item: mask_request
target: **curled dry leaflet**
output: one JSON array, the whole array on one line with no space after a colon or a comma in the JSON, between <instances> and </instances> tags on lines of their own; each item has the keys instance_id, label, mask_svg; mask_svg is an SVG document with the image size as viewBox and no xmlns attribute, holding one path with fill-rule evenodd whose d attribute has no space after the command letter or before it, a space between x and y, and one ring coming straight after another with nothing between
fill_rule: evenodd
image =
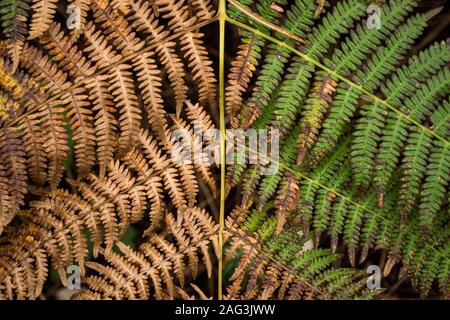
<instances>
[{"instance_id":1,"label":"curled dry leaflet","mask_svg":"<svg viewBox=\"0 0 450 320\"><path fill-rule=\"evenodd\" d=\"M446 1L272 0L5 0L0 2L0 282L0 299L197 299L349 299L450 298L450 187L450 46L447 26L441 24L450 9Z\"/></svg>"}]
</instances>

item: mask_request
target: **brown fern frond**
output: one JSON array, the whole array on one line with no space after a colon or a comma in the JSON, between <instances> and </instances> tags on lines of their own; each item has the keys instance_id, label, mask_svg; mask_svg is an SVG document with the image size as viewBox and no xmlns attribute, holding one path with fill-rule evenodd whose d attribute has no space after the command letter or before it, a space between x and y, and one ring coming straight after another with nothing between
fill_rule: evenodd
<instances>
[{"instance_id":1,"label":"brown fern frond","mask_svg":"<svg viewBox=\"0 0 450 320\"><path fill-rule=\"evenodd\" d=\"M192 276L194 279L197 277L199 260L197 253L197 248L191 247L190 244L190 240L186 230L182 227L181 223L183 219L182 215L178 215L177 219L169 212L165 217L166 224L168 228L173 235L175 239L180 251L185 253L187 255L189 268L190 268Z\"/></svg>"},{"instance_id":2,"label":"brown fern frond","mask_svg":"<svg viewBox=\"0 0 450 320\"><path fill-rule=\"evenodd\" d=\"M17 70L13 73L11 63L7 60L0 59L0 86L16 101L21 105L20 112L33 108L44 102L48 97L38 83L27 73L22 70Z\"/></svg>"},{"instance_id":3,"label":"brown fern frond","mask_svg":"<svg viewBox=\"0 0 450 320\"><path fill-rule=\"evenodd\" d=\"M98 69L106 68L117 63L122 60L122 55L116 52L107 42L101 30L97 30L93 22L89 22L86 26L83 34L87 41L89 45L83 49L84 51L89 53L89 58L95 62Z\"/></svg>"},{"instance_id":4,"label":"brown fern frond","mask_svg":"<svg viewBox=\"0 0 450 320\"><path fill-rule=\"evenodd\" d=\"M152 57L153 53L145 52L147 53L140 54L135 57L132 62L139 82L139 87L148 116L148 121L150 124L152 129L160 139L163 139L164 133L168 126L166 118L166 112L164 109L163 100L161 96L161 85L162 81L161 77L161 73L157 66L155 61Z\"/></svg>"},{"instance_id":5,"label":"brown fern frond","mask_svg":"<svg viewBox=\"0 0 450 320\"><path fill-rule=\"evenodd\" d=\"M172 266L171 263L164 254L160 252L155 248L153 246L149 246L144 243L141 248L145 255L148 257L152 264L156 266L159 271L161 282L165 284L168 292L168 298L173 300L174 292L174 285L173 278L171 275Z\"/></svg>"},{"instance_id":6,"label":"brown fern frond","mask_svg":"<svg viewBox=\"0 0 450 320\"><path fill-rule=\"evenodd\" d=\"M38 114L34 114L25 117L19 124L19 128L23 133L23 140L25 152L27 155L27 168L29 176L33 182L39 185L43 185L45 183L47 176L47 156L44 147L44 131L41 125L41 121L38 116Z\"/></svg>"},{"instance_id":7,"label":"brown fern frond","mask_svg":"<svg viewBox=\"0 0 450 320\"><path fill-rule=\"evenodd\" d=\"M198 222L191 216L187 216L188 222L184 221L183 226L178 223L172 215L167 214L165 228L169 234L155 235L149 241L142 244L139 251L135 251L122 243L118 242L117 247L121 250L122 256L113 252L103 253L108 265L104 266L97 263L87 263L88 267L93 269L99 274L89 276L85 281L89 288L89 292L82 292L73 297L77 299L84 297L123 299L147 299L152 296L158 299L172 299L183 290L188 264L193 278L198 271L198 259L196 253L199 249L209 257L204 260L210 261L211 257L207 250L208 240L195 240L199 235L198 231L201 227L197 226ZM178 240L176 245L168 240L172 235ZM201 297L206 298L204 294L194 287ZM217 227L211 222L211 227L214 231ZM180 287L176 286L174 279L178 280Z\"/></svg>"},{"instance_id":8,"label":"brown fern frond","mask_svg":"<svg viewBox=\"0 0 450 320\"><path fill-rule=\"evenodd\" d=\"M214 124L209 115L199 103L192 104L189 100L185 101L186 106L186 110L188 119L195 125L193 126L199 126L201 130L200 132L204 134L209 130L215 129L216 128Z\"/></svg>"},{"instance_id":9,"label":"brown fern frond","mask_svg":"<svg viewBox=\"0 0 450 320\"><path fill-rule=\"evenodd\" d=\"M271 297L272 297L275 291L279 287L280 283L280 280L281 268L276 266L269 266L266 271L265 275L264 276L264 282L262 286L262 291L259 297L258 298L262 300L267 300Z\"/></svg>"},{"instance_id":10,"label":"brown fern frond","mask_svg":"<svg viewBox=\"0 0 450 320\"><path fill-rule=\"evenodd\" d=\"M160 225L165 209L165 205L163 201L163 193L162 178L150 167L142 154L136 150L134 150L122 158L123 161L126 161L127 165L137 173L137 181L141 183L145 188L146 194L150 202L150 211L149 215L150 219L150 225L147 230L144 231L144 235L148 235Z\"/></svg>"},{"instance_id":11,"label":"brown fern frond","mask_svg":"<svg viewBox=\"0 0 450 320\"><path fill-rule=\"evenodd\" d=\"M111 0L111 6L115 9L119 11L124 14L128 14L129 13L132 0Z\"/></svg>"},{"instance_id":12,"label":"brown fern frond","mask_svg":"<svg viewBox=\"0 0 450 320\"><path fill-rule=\"evenodd\" d=\"M136 132L138 132L140 126L141 116L141 111L139 107L137 98L135 93L135 89L130 66L125 64L121 64L112 68L109 73L111 80L109 89L114 98L114 102L120 113L119 124L120 131L119 146L121 152L125 152L131 149L136 143Z\"/></svg>"},{"instance_id":13,"label":"brown fern frond","mask_svg":"<svg viewBox=\"0 0 450 320\"><path fill-rule=\"evenodd\" d=\"M24 205L24 198L27 192L27 169L25 155L25 148L19 135L17 130L14 128L5 128L0 134L0 160L4 169L4 173L7 180L7 189L15 206Z\"/></svg>"},{"instance_id":14,"label":"brown fern frond","mask_svg":"<svg viewBox=\"0 0 450 320\"><path fill-rule=\"evenodd\" d=\"M212 263L210 257L208 245L210 240L205 239L204 234L205 236L204 226L198 224L202 223L197 221L196 216L192 214L192 211L187 211L182 215L183 219L183 225L185 229L189 235L191 239L191 244L199 248L202 253L203 258L202 259L205 266L206 266L208 277L211 277L212 273ZM212 228L206 228L206 232L211 231ZM209 234L210 238L213 235Z\"/></svg>"},{"instance_id":15,"label":"brown fern frond","mask_svg":"<svg viewBox=\"0 0 450 320\"><path fill-rule=\"evenodd\" d=\"M183 253L178 251L178 248L172 243L168 241L162 237L158 235L154 235L151 239L151 243L163 253L168 257L169 257L173 267L173 271L175 274L181 286L184 287L185 281L185 270L186 266Z\"/></svg>"},{"instance_id":16,"label":"brown fern frond","mask_svg":"<svg viewBox=\"0 0 450 320\"><path fill-rule=\"evenodd\" d=\"M198 21L207 21L213 18L215 14L215 11L209 0L191 0L193 1L189 1L189 4L193 6L195 10L195 16L197 17Z\"/></svg>"},{"instance_id":17,"label":"brown fern frond","mask_svg":"<svg viewBox=\"0 0 450 320\"><path fill-rule=\"evenodd\" d=\"M280 300L284 300L286 296L287 292L291 286L291 283L294 281L295 277L295 276L291 274L287 271L283 271L282 273L281 282L280 289L279 287L277 299Z\"/></svg>"},{"instance_id":18,"label":"brown fern frond","mask_svg":"<svg viewBox=\"0 0 450 320\"><path fill-rule=\"evenodd\" d=\"M177 170L170 164L170 161L167 157L158 147L157 141L151 138L145 130L140 130L138 133L138 137L139 145L146 157L146 158L159 175L162 176L164 182L165 188L168 192L174 204L179 210L184 211L186 207L186 201L185 194L182 189Z\"/></svg>"},{"instance_id":19,"label":"brown fern frond","mask_svg":"<svg viewBox=\"0 0 450 320\"><path fill-rule=\"evenodd\" d=\"M106 214L104 219L107 219L105 223L106 230L105 241L107 245L106 250L110 251L113 245L123 234L130 221L130 215L131 206L127 192L120 186L117 180L107 177L99 178L93 175L88 175L88 183L82 182L79 187L85 197L89 197L98 204L104 204ZM113 213L117 212L117 216Z\"/></svg>"},{"instance_id":20,"label":"brown fern frond","mask_svg":"<svg viewBox=\"0 0 450 320\"><path fill-rule=\"evenodd\" d=\"M32 39L40 37L47 31L49 27L53 20L57 5L58 0L33 0L32 11L33 9L33 14L31 19L29 35L28 39Z\"/></svg>"},{"instance_id":21,"label":"brown fern frond","mask_svg":"<svg viewBox=\"0 0 450 320\"><path fill-rule=\"evenodd\" d=\"M174 48L176 44L174 41L166 41L166 39L169 35L169 31L164 30L164 26L160 25L151 9L153 8L151 4L140 0L131 3L132 10L133 28L149 36L149 43L156 46L155 50L161 62L167 70L170 83L175 95L177 114L179 114L182 108L183 104L187 97L187 87L184 80L185 74L183 63L176 53Z\"/></svg>"},{"instance_id":22,"label":"brown fern frond","mask_svg":"<svg viewBox=\"0 0 450 320\"><path fill-rule=\"evenodd\" d=\"M48 172L47 176L48 182L53 189L55 189L59 183L62 177L64 169L64 162L67 157L68 148L67 143L67 134L64 127L65 123L63 114L64 110L59 101L55 101L49 104L45 104L39 114L42 120L44 136L44 142L43 147L46 153L49 162L48 167Z\"/></svg>"},{"instance_id":23,"label":"brown fern frond","mask_svg":"<svg viewBox=\"0 0 450 320\"><path fill-rule=\"evenodd\" d=\"M131 208L128 213L130 216L131 223L135 223L143 219L144 214L146 210L146 200L145 185L136 185L136 179L131 177L131 173L118 161L111 161L109 165L109 177L113 180L117 181L118 186L123 190L127 192L130 202Z\"/></svg>"},{"instance_id":24,"label":"brown fern frond","mask_svg":"<svg viewBox=\"0 0 450 320\"><path fill-rule=\"evenodd\" d=\"M189 154L188 156L192 158L193 161L183 161L180 166L176 162L177 168L183 171L191 171L192 169L191 163L193 162L194 167L196 172L200 174L204 181L208 186L214 197L216 196L217 190L216 184L211 170L210 165L206 160L206 155L203 151L203 146L202 139L200 135L202 131L206 131L201 129L196 132L196 126L200 126L202 128L201 122L194 122L194 132L192 129L185 121L172 115L171 117L174 122L173 129L176 130L181 130L181 139L180 143L170 144L170 140L167 145L171 151L169 151L173 159L182 158L184 155L180 153L183 152L183 148L188 148ZM206 125L211 125L207 123Z\"/></svg>"},{"instance_id":25,"label":"brown fern frond","mask_svg":"<svg viewBox=\"0 0 450 320\"><path fill-rule=\"evenodd\" d=\"M91 64L77 47L74 43L73 39L64 34L59 23L53 22L45 34L40 40L46 49L49 50L49 54L62 70L66 71L74 78L91 76L97 68Z\"/></svg>"},{"instance_id":26,"label":"brown fern frond","mask_svg":"<svg viewBox=\"0 0 450 320\"><path fill-rule=\"evenodd\" d=\"M89 96L93 106L92 110L96 112L94 125L95 131L95 136L97 147L97 158L100 168L100 176L103 176L109 163L112 159L118 142L117 133L117 126L118 124L114 114L117 110L113 101L113 97L108 90L107 74L101 76L93 77L86 81L86 87L89 92Z\"/></svg>"},{"instance_id":27,"label":"brown fern frond","mask_svg":"<svg viewBox=\"0 0 450 320\"><path fill-rule=\"evenodd\" d=\"M275 207L277 210L277 225L275 233L277 234L281 233L283 227L286 221L287 215L289 212L295 210L297 202L300 196L299 189L298 179L291 173L287 172L284 176L275 201Z\"/></svg>"},{"instance_id":28,"label":"brown fern frond","mask_svg":"<svg viewBox=\"0 0 450 320\"><path fill-rule=\"evenodd\" d=\"M10 195L9 191L9 179L8 179L5 166L0 161L0 235L4 229L11 221L14 217L17 210L17 206Z\"/></svg>"},{"instance_id":29,"label":"brown fern frond","mask_svg":"<svg viewBox=\"0 0 450 320\"><path fill-rule=\"evenodd\" d=\"M230 116L231 126L235 129L238 125L238 120L236 117L243 103L243 93L247 90L249 83L257 64L257 61L260 57L258 49L262 41L257 35L250 35L247 43L241 44L235 58L231 63L231 68L228 77L228 82L225 95L226 97L226 111Z\"/></svg>"},{"instance_id":30,"label":"brown fern frond","mask_svg":"<svg viewBox=\"0 0 450 320\"><path fill-rule=\"evenodd\" d=\"M95 281L92 281L93 279L88 280L88 284L97 289L105 288L110 289L107 291L113 291L112 295L117 299L128 299L133 300L137 298L138 293L138 289L142 292L146 292L146 289L139 288L134 287L142 282L135 274L135 268L126 262L118 259L118 255L111 253L104 256L108 262L113 263L120 264L122 268L119 271L114 268L93 262L87 262L86 265L89 269L96 271L102 278L104 284L109 281L110 285L95 285ZM136 282L128 280L133 276Z\"/></svg>"},{"instance_id":31,"label":"brown fern frond","mask_svg":"<svg viewBox=\"0 0 450 320\"><path fill-rule=\"evenodd\" d=\"M101 26L105 35L107 40L111 42L118 51L119 49L124 56L132 54L142 49L145 43L136 37L136 34L123 16L116 11L113 7L109 5L107 1L99 0L92 0L94 15L94 21Z\"/></svg>"},{"instance_id":32,"label":"brown fern frond","mask_svg":"<svg viewBox=\"0 0 450 320\"><path fill-rule=\"evenodd\" d=\"M264 256L261 256L256 258L255 262L251 265L252 271L249 278L244 294L244 299L248 300L257 298L258 292L260 288L261 279L265 278L264 277L264 273L269 263L268 258Z\"/></svg>"},{"instance_id":33,"label":"brown fern frond","mask_svg":"<svg viewBox=\"0 0 450 320\"><path fill-rule=\"evenodd\" d=\"M22 108L19 102L12 98L8 92L6 92L0 91L0 125L4 126L7 123L14 119L21 113L22 109Z\"/></svg>"},{"instance_id":34,"label":"brown fern frond","mask_svg":"<svg viewBox=\"0 0 450 320\"><path fill-rule=\"evenodd\" d=\"M219 226L215 224L212 217L205 209L201 209L198 207L193 207L188 209L187 214L185 214L185 217L193 219L197 222L205 234L211 242L213 246L216 256L219 256L220 254L218 239L218 230Z\"/></svg>"},{"instance_id":35,"label":"brown fern frond","mask_svg":"<svg viewBox=\"0 0 450 320\"><path fill-rule=\"evenodd\" d=\"M199 81L199 101L202 103L208 103L214 106L215 98L215 78L213 70L211 66L212 62L209 58L206 50L201 39L203 34L196 32L185 32L180 37L180 43L182 51L184 52L188 61L188 65L195 80ZM184 1L176 0L158 0L154 3L159 6L159 10L164 13L163 17L169 20L169 26L172 31L176 33L183 31L193 26L197 17L191 17L189 13L188 7L184 5Z\"/></svg>"},{"instance_id":36,"label":"brown fern frond","mask_svg":"<svg viewBox=\"0 0 450 320\"><path fill-rule=\"evenodd\" d=\"M35 298L40 294L45 275L48 270L45 262L48 256L57 271L63 284L67 282L66 267L76 262L80 267L80 274L84 275L86 266L92 266L84 262L88 249L87 234L93 240L93 254L95 258L100 252L106 256L114 255L112 249L126 230L130 222L139 218L145 210L142 205L145 190L137 185L129 170L123 165L118 162L111 162L105 177L99 178L90 174L85 181L71 182L77 193L70 193L66 190L56 189L38 201L30 202L30 210L20 212L19 215L24 222L13 227L8 227L0 240L2 244L0 259L0 296L8 295L12 297L20 297ZM28 272L27 276L34 285L19 287L21 279L15 279L17 270L24 270ZM0 178L2 178L4 172L0 165ZM4 200L2 192L0 200ZM1 184L4 180L0 179Z\"/></svg>"},{"instance_id":37,"label":"brown fern frond","mask_svg":"<svg viewBox=\"0 0 450 320\"><path fill-rule=\"evenodd\" d=\"M42 90L49 91L52 96L67 89L71 84L71 82L67 80L67 74L58 68L58 66L43 52L39 49L28 44L25 44L23 54L21 60L21 67L27 70L39 83Z\"/></svg>"},{"instance_id":38,"label":"brown fern frond","mask_svg":"<svg viewBox=\"0 0 450 320\"><path fill-rule=\"evenodd\" d=\"M69 108L67 114L69 118L75 144L75 153L76 165L79 175L83 176L88 173L95 162L95 133L93 123L92 107L88 100L88 96L84 88L79 87L66 93L61 99Z\"/></svg>"},{"instance_id":39,"label":"brown fern frond","mask_svg":"<svg viewBox=\"0 0 450 320\"><path fill-rule=\"evenodd\" d=\"M193 206L196 201L196 197L199 189L198 182L195 177L195 172L191 153L192 147L190 136L184 137L184 135L180 136L173 134L175 133L168 128L165 132L164 146L171 159L174 163L179 173L182 186L188 202L188 206ZM188 150L187 156L183 151L187 148Z\"/></svg>"}]
</instances>

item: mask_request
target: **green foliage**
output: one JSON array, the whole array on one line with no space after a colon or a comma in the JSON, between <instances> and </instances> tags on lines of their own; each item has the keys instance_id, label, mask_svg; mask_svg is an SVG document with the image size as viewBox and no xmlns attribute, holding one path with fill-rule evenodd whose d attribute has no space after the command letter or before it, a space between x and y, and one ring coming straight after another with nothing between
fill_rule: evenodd
<instances>
[{"instance_id":1,"label":"green foliage","mask_svg":"<svg viewBox=\"0 0 450 320\"><path fill-rule=\"evenodd\" d=\"M3 34L8 38L12 38L21 37L26 33L26 20L28 16L28 12L30 9L29 0L5 0L0 3L0 17Z\"/></svg>"},{"instance_id":2,"label":"green foliage","mask_svg":"<svg viewBox=\"0 0 450 320\"><path fill-rule=\"evenodd\" d=\"M345 289L350 296L370 297L374 295L352 287L355 283L352 268L328 269L332 264L339 266L345 261L355 268L363 270L366 262L379 259L385 277L399 280L405 273L422 297L439 290L444 297L449 294L449 236L448 232L450 167L449 134L450 46L448 41L431 44L414 55L411 50L438 11L416 13L416 1L406 0L390 1L382 6L381 29L368 29L364 16L367 3L363 1L338 1L318 17L313 1L295 1L278 25L305 39L305 45L272 30L265 32L270 36L286 43L308 57L307 59L276 43L261 47L261 64L254 89L243 102L242 114L248 114L248 110L259 110L246 118L241 116L239 125L244 128L275 128L281 131L280 171L267 177L255 174L256 166L241 166L235 177L243 175L244 207L239 207L248 232L259 234L254 243L263 246L273 259L292 272L291 277L326 284L328 293L339 292L332 286ZM274 267L271 263L256 262L244 254L247 270L254 271ZM280 282L281 296L292 281L288 273L278 274L275 278ZM296 21L295 14L302 29L289 28L288 20ZM315 248L303 252L302 247L310 240ZM280 198L285 201L281 209L277 202Z\"/></svg>"}]
</instances>

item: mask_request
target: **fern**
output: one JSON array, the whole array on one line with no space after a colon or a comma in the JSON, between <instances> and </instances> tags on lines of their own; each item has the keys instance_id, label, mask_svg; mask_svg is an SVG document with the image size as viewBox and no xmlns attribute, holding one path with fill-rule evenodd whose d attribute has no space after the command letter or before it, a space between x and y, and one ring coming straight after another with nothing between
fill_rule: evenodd
<instances>
[{"instance_id":1,"label":"fern","mask_svg":"<svg viewBox=\"0 0 450 320\"><path fill-rule=\"evenodd\" d=\"M378 1L382 14L380 29L368 28L367 1L263 0L220 0L218 13L210 0L68 0L7 0L0 3L0 271L0 299L46 299L55 270L62 287L70 285L66 268L77 265L84 287L72 297L78 299L209 299L217 291L209 285L218 278L218 299L342 299L403 298L399 284L415 297L449 297L449 148L449 41L430 43L429 28L443 15L437 5L410 0ZM230 141L245 130L279 132L279 159L273 161L279 170L265 176L268 163L221 163L220 178L217 168L201 161L214 149L214 158L238 159L239 155L216 149L224 141L213 135L217 122L223 135L228 126L237 130L226 137ZM368 290L366 267L373 264L381 266L386 289ZM68 30L66 5L79 8L79 28ZM184 147L194 149L187 161L177 161ZM186 134L182 141L176 136L180 129ZM211 23L220 20L219 34ZM224 22L231 24L224 36ZM127 239L135 231L135 240Z\"/></svg>"},{"instance_id":2,"label":"fern","mask_svg":"<svg viewBox=\"0 0 450 320\"><path fill-rule=\"evenodd\" d=\"M81 10L81 29L69 32L55 9L59 2L34 1L31 10L27 2L8 2L3 4L0 14L9 48L16 50L14 54L2 51L0 75L2 110L0 145L2 156L0 160L0 230L1 236L0 279L0 299L34 299L42 296L51 268L56 270L63 285L67 284L66 268L75 263L88 284L111 288L102 297L124 298L113 288L93 275L91 270L109 270L115 284L125 279L117 269L129 262L114 264L112 268L101 265L100 255L109 262L123 259L114 252L118 247L131 258L135 254L120 242L127 230L140 222L144 227L142 236L149 239L147 250L154 252L148 263L155 266L152 285L141 281L132 295L132 283L125 285L126 298L159 298L190 297L184 286L194 287L200 297L206 298L205 294L189 282L205 269L208 277L213 277L214 254L210 253L209 242L218 255L217 227L207 210L196 206L201 188L216 194L216 183L209 168L199 165L175 163L171 153L177 147L171 132L181 127L191 130L190 122L201 121L213 130L214 124L204 110L203 102L214 103L215 79L209 58L198 31L185 32L198 22L213 19L214 11L207 1L195 1L190 8L182 1L158 1L155 6L138 1L71 1ZM195 79L190 93L193 103L188 100L187 73ZM164 100L169 94L178 117L174 117ZM177 248L172 241L172 235L178 242ZM179 38L182 43L181 47L175 46ZM191 8L199 17L190 15ZM177 249L185 256L177 255Z\"/></svg>"},{"instance_id":3,"label":"fern","mask_svg":"<svg viewBox=\"0 0 450 320\"><path fill-rule=\"evenodd\" d=\"M319 250L310 253L318 259L312 270L333 260L320 254L324 248L330 248L332 253L345 253L352 267L362 269L365 262L378 249L386 253L387 261L381 261L385 276L393 278L391 270L402 262L415 288L424 296L430 293L430 288L439 286L445 296L446 271L436 268L438 263L449 264L445 261L446 235L433 236L429 230L445 230L448 217L448 177L447 153L448 119L446 115L448 104L448 42L435 43L412 56L410 50L439 9L424 13L415 13L416 2L399 0L383 5L383 28L370 30L361 19L365 4L341 0L326 10L310 1L295 2L290 8L304 6L302 11L288 11L285 22L297 15L299 23L313 24L303 46L276 27L266 30L253 28L258 35L273 42L260 50L260 55L265 57L261 66L261 73L255 80L256 88L242 103L240 127L257 129L272 126L281 130L280 169L274 176L262 177L256 174L257 165L235 167L229 173L229 186L241 185L244 191L242 202L232 213L227 223L230 233L230 250L226 258L240 260L228 289L228 298L265 298L277 295L274 286L282 291L277 297L285 297L291 283L312 271L306 267L296 274L274 269L272 262L291 270L309 260L309 255L296 261L287 248L291 246L298 252L305 241L298 238L299 232ZM253 234L253 239L242 244L244 251L236 250L244 237L239 225ZM345 271L324 273L332 279L342 272L342 286L346 286ZM266 259L253 253L262 245L268 253ZM281 244L271 251L264 246L267 241ZM297 33L281 22L279 27ZM290 297L303 297L305 291L301 293Z\"/></svg>"}]
</instances>

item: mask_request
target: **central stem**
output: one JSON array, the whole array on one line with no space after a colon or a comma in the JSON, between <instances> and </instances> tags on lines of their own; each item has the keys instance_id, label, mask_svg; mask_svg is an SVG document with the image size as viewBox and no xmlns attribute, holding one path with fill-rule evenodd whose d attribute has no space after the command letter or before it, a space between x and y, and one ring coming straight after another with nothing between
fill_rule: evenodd
<instances>
[{"instance_id":1,"label":"central stem","mask_svg":"<svg viewBox=\"0 0 450 320\"><path fill-rule=\"evenodd\" d=\"M220 179L220 206L218 243L219 241L218 275L218 299L223 300L222 286L223 266L223 234L225 218L225 195L226 155L225 142L226 144L225 111L224 89L225 87L224 60L225 44L225 32L226 10L226 0L219 0L218 16L219 20L219 98L220 126L220 166L221 170Z\"/></svg>"}]
</instances>

